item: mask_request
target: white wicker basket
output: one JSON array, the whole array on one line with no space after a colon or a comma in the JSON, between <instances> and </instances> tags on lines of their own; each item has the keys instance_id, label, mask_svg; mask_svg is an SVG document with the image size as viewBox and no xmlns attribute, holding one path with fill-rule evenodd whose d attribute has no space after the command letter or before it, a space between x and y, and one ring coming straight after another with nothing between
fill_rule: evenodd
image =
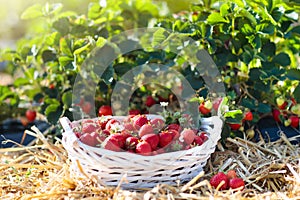
<instances>
[{"instance_id":1,"label":"white wicker basket","mask_svg":"<svg viewBox=\"0 0 300 200\"><path fill-rule=\"evenodd\" d=\"M92 147L84 144L76 137L71 128L69 119L64 117L59 120L64 130L62 141L63 146L66 150L71 161L71 170L78 174L84 174L97 179L99 183L109 186L117 186L124 175L126 175L126 180L128 181L122 183L121 187L126 188L144 188L153 187L159 183L163 183L173 185L178 183L178 181L183 182L191 179L202 171L209 157L215 150L217 143L221 136L223 122L217 115L209 118L203 118L201 121L201 128L208 133L208 140L202 145L186 150L179 151L160 154L153 156L144 156L127 152L116 152L100 148Z\"/></svg>"}]
</instances>

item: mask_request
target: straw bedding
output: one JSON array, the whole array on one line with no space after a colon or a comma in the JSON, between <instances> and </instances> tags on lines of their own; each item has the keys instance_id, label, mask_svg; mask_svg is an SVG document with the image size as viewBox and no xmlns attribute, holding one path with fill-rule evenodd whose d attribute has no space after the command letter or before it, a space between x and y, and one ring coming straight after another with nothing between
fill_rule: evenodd
<instances>
[{"instance_id":1,"label":"straw bedding","mask_svg":"<svg viewBox=\"0 0 300 200\"><path fill-rule=\"evenodd\" d=\"M69 173L69 168L70 164L66 153L59 140L54 144L48 141L42 133L37 129L33 127L33 131L27 131L26 134L31 134L37 137L37 143L32 146L12 148L8 149L0 149L0 191L1 199L116 199L210 199L213 197L216 199L298 199L300 195L300 149L298 145L292 145L282 132L281 140L271 143L267 143L262 140L258 143L254 143L246 139L236 138L229 138L226 143L226 149L219 144L217 150L208 161L204 171L193 178L190 182L184 183L178 183L177 187L166 185L158 185L150 189L141 189L136 191L130 190L123 190L119 187L107 187L100 185L94 180L83 177L76 177ZM238 175L244 179L247 187L242 191L235 191L231 189L226 191L210 188L209 179L216 171L221 170L226 171L233 168L237 171ZM126 181L126 177L121 181Z\"/></svg>"}]
</instances>

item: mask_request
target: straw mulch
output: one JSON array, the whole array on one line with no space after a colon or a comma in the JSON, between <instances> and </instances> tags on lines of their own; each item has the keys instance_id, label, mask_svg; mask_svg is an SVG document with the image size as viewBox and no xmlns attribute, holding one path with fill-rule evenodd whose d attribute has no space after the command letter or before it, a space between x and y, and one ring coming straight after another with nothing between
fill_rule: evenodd
<instances>
[{"instance_id":1,"label":"straw mulch","mask_svg":"<svg viewBox=\"0 0 300 200\"><path fill-rule=\"evenodd\" d=\"M34 128L34 132L27 132L27 134L33 134L38 138L39 142L32 146L4 149L0 149L1 160L0 163L0 191L1 199L94 199L207 199L296 199L300 197L300 163L299 156L300 150L299 146L292 145L282 132L281 140L271 143L266 143L262 141L258 143L254 143L240 138L228 139L226 151L221 145L218 145L218 150L209 159L205 169L205 173L201 173L188 183L179 184L175 187L167 185L158 185L154 188L136 191L123 190L119 187L114 188L101 186L94 180L83 176L81 177L73 176L69 170L69 162L66 152L60 142L53 144L47 141L44 135ZM228 191L219 191L210 187L209 180L213 173L219 170L227 171L229 169L236 169L238 175L244 179L246 183L246 188L242 191L226 190Z\"/></svg>"}]
</instances>

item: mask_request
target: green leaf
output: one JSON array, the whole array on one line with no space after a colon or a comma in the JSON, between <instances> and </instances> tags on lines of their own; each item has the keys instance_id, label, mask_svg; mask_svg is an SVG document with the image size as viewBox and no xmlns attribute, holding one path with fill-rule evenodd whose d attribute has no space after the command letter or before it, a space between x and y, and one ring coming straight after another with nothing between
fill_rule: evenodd
<instances>
[{"instance_id":1,"label":"green leaf","mask_svg":"<svg viewBox=\"0 0 300 200\"><path fill-rule=\"evenodd\" d=\"M46 108L45 113L46 116L48 121L52 124L57 124L59 119L62 115L63 111L61 108L62 107L58 104L54 104L50 105Z\"/></svg>"},{"instance_id":2,"label":"green leaf","mask_svg":"<svg viewBox=\"0 0 300 200\"><path fill-rule=\"evenodd\" d=\"M286 77L291 80L299 80L300 82L300 70L298 69L288 69L286 73Z\"/></svg>"},{"instance_id":3,"label":"green leaf","mask_svg":"<svg viewBox=\"0 0 300 200\"><path fill-rule=\"evenodd\" d=\"M33 19L38 17L43 16L42 7L43 6L39 4L35 4L35 5L28 7L21 15L21 19L25 20L28 19Z\"/></svg>"},{"instance_id":4,"label":"green leaf","mask_svg":"<svg viewBox=\"0 0 300 200\"><path fill-rule=\"evenodd\" d=\"M163 41L165 41L169 34L168 33L165 29L159 29L153 34L153 38L152 45L153 47L157 46L163 43Z\"/></svg>"},{"instance_id":5,"label":"green leaf","mask_svg":"<svg viewBox=\"0 0 300 200\"><path fill-rule=\"evenodd\" d=\"M260 23L262 24L258 24L256 27L256 31L259 32L261 32L266 34L270 34L270 35L274 33L275 29L275 26L273 24L269 23Z\"/></svg>"},{"instance_id":6,"label":"green leaf","mask_svg":"<svg viewBox=\"0 0 300 200\"><path fill-rule=\"evenodd\" d=\"M92 19L96 19L100 17L101 15L101 9L102 9L100 5L98 4L100 3L91 3L89 4L88 13L88 18Z\"/></svg>"},{"instance_id":7,"label":"green leaf","mask_svg":"<svg viewBox=\"0 0 300 200\"><path fill-rule=\"evenodd\" d=\"M298 26L293 27L290 31L290 33L293 33L300 34L300 25Z\"/></svg>"},{"instance_id":8,"label":"green leaf","mask_svg":"<svg viewBox=\"0 0 300 200\"><path fill-rule=\"evenodd\" d=\"M252 35L254 32L254 30L250 24L246 23L242 26L241 31L244 35Z\"/></svg>"},{"instance_id":9,"label":"green leaf","mask_svg":"<svg viewBox=\"0 0 300 200\"><path fill-rule=\"evenodd\" d=\"M282 52L278 54L272 59L273 62L278 64L282 66L287 66L291 64L291 61L289 55L285 53Z\"/></svg>"},{"instance_id":10,"label":"green leaf","mask_svg":"<svg viewBox=\"0 0 300 200\"><path fill-rule=\"evenodd\" d=\"M74 58L66 56L60 56L59 59L59 64L63 67L65 67L71 64L72 64L72 63L74 60Z\"/></svg>"},{"instance_id":11,"label":"green leaf","mask_svg":"<svg viewBox=\"0 0 300 200\"><path fill-rule=\"evenodd\" d=\"M63 35L67 35L65 34L69 33L70 29L70 23L68 18L67 17L64 17L60 18L56 21L54 22L52 26L53 26L54 30L55 29Z\"/></svg>"},{"instance_id":12,"label":"green leaf","mask_svg":"<svg viewBox=\"0 0 300 200\"><path fill-rule=\"evenodd\" d=\"M64 108L65 110L71 107L72 103L72 91L67 91L69 92L65 92L62 96L62 101L64 105Z\"/></svg>"},{"instance_id":13,"label":"green leaf","mask_svg":"<svg viewBox=\"0 0 300 200\"><path fill-rule=\"evenodd\" d=\"M71 57L73 56L70 46L65 38L61 38L60 41L60 51L65 55Z\"/></svg>"},{"instance_id":14,"label":"green leaf","mask_svg":"<svg viewBox=\"0 0 300 200\"><path fill-rule=\"evenodd\" d=\"M17 78L14 82L14 86L16 87L19 87L30 84L30 80L27 78L19 77L21 78Z\"/></svg>"},{"instance_id":15,"label":"green leaf","mask_svg":"<svg viewBox=\"0 0 300 200\"><path fill-rule=\"evenodd\" d=\"M300 102L300 85L299 82L293 93L294 97L296 101L296 102Z\"/></svg>"},{"instance_id":16,"label":"green leaf","mask_svg":"<svg viewBox=\"0 0 300 200\"><path fill-rule=\"evenodd\" d=\"M53 51L49 50L46 50L42 52L42 58L44 63L51 61L53 61L57 59L56 55Z\"/></svg>"},{"instance_id":17,"label":"green leaf","mask_svg":"<svg viewBox=\"0 0 300 200\"><path fill-rule=\"evenodd\" d=\"M262 47L262 50L261 51L264 55L272 57L274 56L276 51L276 47L275 43L271 42L269 42L265 43Z\"/></svg>"},{"instance_id":18,"label":"green leaf","mask_svg":"<svg viewBox=\"0 0 300 200\"><path fill-rule=\"evenodd\" d=\"M225 118L235 118L240 117L238 116L243 114L244 113L240 110L233 110L226 112L224 115Z\"/></svg>"},{"instance_id":19,"label":"green leaf","mask_svg":"<svg viewBox=\"0 0 300 200\"><path fill-rule=\"evenodd\" d=\"M243 106L252 110L254 110L256 108L255 101L254 99L247 98L243 98L241 104Z\"/></svg>"},{"instance_id":20,"label":"green leaf","mask_svg":"<svg viewBox=\"0 0 300 200\"><path fill-rule=\"evenodd\" d=\"M87 50L90 45L90 43L87 44L79 48L74 51L74 55L76 55L80 54L84 51Z\"/></svg>"},{"instance_id":21,"label":"green leaf","mask_svg":"<svg viewBox=\"0 0 300 200\"><path fill-rule=\"evenodd\" d=\"M271 106L269 104L263 103L259 103L258 108L258 112L263 113L270 113L271 111Z\"/></svg>"},{"instance_id":22,"label":"green leaf","mask_svg":"<svg viewBox=\"0 0 300 200\"><path fill-rule=\"evenodd\" d=\"M229 21L223 17L222 17L220 13L215 12L215 13L210 14L207 19L207 22L211 25L213 25L221 23L229 23Z\"/></svg>"}]
</instances>

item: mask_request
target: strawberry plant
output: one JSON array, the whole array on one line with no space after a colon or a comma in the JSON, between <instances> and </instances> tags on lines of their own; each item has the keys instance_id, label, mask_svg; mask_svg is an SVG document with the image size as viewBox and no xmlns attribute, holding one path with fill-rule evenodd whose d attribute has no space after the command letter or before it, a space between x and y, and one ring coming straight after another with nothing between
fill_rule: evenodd
<instances>
[{"instance_id":1,"label":"strawberry plant","mask_svg":"<svg viewBox=\"0 0 300 200\"><path fill-rule=\"evenodd\" d=\"M72 120L75 115L84 118L94 116L111 115L111 99L117 83L122 82L122 77L132 73L143 72L138 76L134 76L138 87L133 90L129 99L129 113L136 115L152 112L160 103L165 102L175 110L179 110L181 98L189 98L187 85L190 85L196 96L190 103L197 103L200 117L208 117L217 114L220 101L219 96L226 97L226 104L222 110L225 122L222 138L233 136L243 136L246 127L252 130L257 122L266 115L273 115L276 121L296 128L300 113L300 73L298 67L300 45L299 6L295 1L264 1L260 2L227 0L222 2L212 1L197 1L176 9L168 0L166 5L170 12L161 12L160 2L128 0L124 1L119 0L112 2L108 0L105 6L95 2L88 4L85 14L64 11L61 4L49 4L29 7L22 15L23 20L41 19L42 23L38 24L39 31L32 30L28 36L19 41L15 50L2 50L1 60L6 60L10 73L23 75L15 80L11 88L1 88L0 95L4 109L8 107L14 115L25 115L26 110L20 110L20 102L38 106L35 110L46 117L50 123L56 124L60 117L65 116ZM113 37L127 30L145 27L158 27L151 37L146 34L136 41L127 40L121 37ZM100 76L92 65L103 65L107 60L101 55L87 63L85 62L97 48L100 54L119 55L108 66ZM200 62L203 48L207 51L220 72L220 76L211 73L209 63ZM191 122L196 116L189 118L168 116L165 124L179 123L191 128ZM225 88L225 94L217 94L213 92L215 79L219 79ZM141 48L120 55L128 41ZM179 54L175 46L183 47L188 44L194 48L192 52L184 51ZM173 77L165 73L172 70L182 74L180 83ZM134 132L145 123L136 119L136 124L131 124L130 131ZM74 83L78 83L78 87L89 86L74 96ZM142 83L145 78L150 77L154 82ZM158 71L163 74L154 79ZM190 43L187 38L193 39L194 44ZM160 45L159 50L152 47L156 45ZM158 123L153 132L162 125ZM108 122L108 128L114 123ZM196 136L199 145L201 140ZM9 117L6 112L2 116ZM190 58L191 53L196 58ZM76 77L81 77L80 82ZM136 67L145 65L148 67ZM89 101L95 98L95 102Z\"/></svg>"}]
</instances>

